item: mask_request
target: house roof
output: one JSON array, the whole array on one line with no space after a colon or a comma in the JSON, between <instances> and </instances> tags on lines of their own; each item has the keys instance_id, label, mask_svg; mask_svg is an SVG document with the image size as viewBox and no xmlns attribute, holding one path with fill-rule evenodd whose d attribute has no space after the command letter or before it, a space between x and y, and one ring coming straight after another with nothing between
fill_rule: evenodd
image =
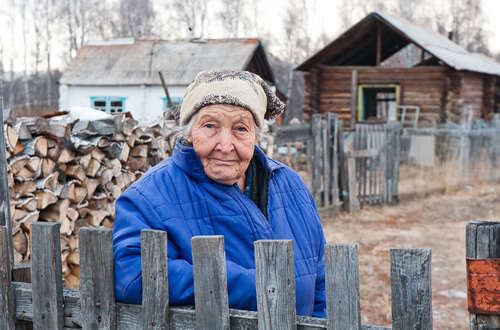
<instances>
[{"instance_id":1,"label":"house roof","mask_svg":"<svg viewBox=\"0 0 500 330\"><path fill-rule=\"evenodd\" d=\"M331 43L296 68L300 71L307 71L317 64L332 65L375 65L376 61L377 26L380 24L382 35L381 60L385 60L410 43L415 44L447 65L457 70L464 70L495 75L500 75L500 63L482 54L468 52L460 46L440 34L433 32L400 18L395 18L380 12L373 12L360 21L345 32Z\"/></svg>"},{"instance_id":2,"label":"house roof","mask_svg":"<svg viewBox=\"0 0 500 330\"><path fill-rule=\"evenodd\" d=\"M220 69L239 70L250 70L260 75L269 82L275 83L274 76L268 62L261 42L257 39L166 40L130 39L121 39L108 42L95 42L84 45L68 66L60 79L60 83L71 85L161 85L158 72L162 72L168 86L179 85L188 85L200 71Z\"/></svg>"}]
</instances>

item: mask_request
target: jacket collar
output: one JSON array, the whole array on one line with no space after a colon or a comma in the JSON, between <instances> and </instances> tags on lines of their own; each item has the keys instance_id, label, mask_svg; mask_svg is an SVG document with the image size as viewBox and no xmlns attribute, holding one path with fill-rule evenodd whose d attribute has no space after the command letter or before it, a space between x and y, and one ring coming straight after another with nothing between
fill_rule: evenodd
<instances>
[{"instance_id":1,"label":"jacket collar","mask_svg":"<svg viewBox=\"0 0 500 330\"><path fill-rule=\"evenodd\" d=\"M203 169L203 166L192 146L185 144L178 140L176 143L172 156L173 162L187 174L192 177L199 180L211 180L206 175ZM254 152L254 157L271 173L285 165L266 156L264 152L256 145Z\"/></svg>"}]
</instances>

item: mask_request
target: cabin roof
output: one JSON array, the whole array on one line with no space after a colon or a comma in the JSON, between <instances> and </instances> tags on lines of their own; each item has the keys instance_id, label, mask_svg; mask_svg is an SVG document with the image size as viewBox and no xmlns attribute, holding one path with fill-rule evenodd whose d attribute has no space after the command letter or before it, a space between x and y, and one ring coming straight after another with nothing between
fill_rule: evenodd
<instances>
[{"instance_id":1,"label":"cabin roof","mask_svg":"<svg viewBox=\"0 0 500 330\"><path fill-rule=\"evenodd\" d=\"M381 60L383 61L393 55L401 49L411 43L415 44L447 65L457 70L464 70L495 75L500 75L500 63L482 54L471 53L442 35L424 28L400 18L393 17L381 12L372 12L345 32L332 42L296 68L300 71L307 71L318 64L335 66L350 65L361 65L376 66L377 25L380 26L382 35Z\"/></svg>"},{"instance_id":2,"label":"cabin roof","mask_svg":"<svg viewBox=\"0 0 500 330\"><path fill-rule=\"evenodd\" d=\"M69 63L60 80L60 84L77 85L93 85L97 86L110 85L161 85L158 72L162 72L168 86L181 85L188 85L200 71L221 69L236 70L245 70L250 68L271 84L275 84L274 76L261 43L259 39L213 39L179 40L122 39L105 42L92 42L85 45L80 49L76 57Z\"/></svg>"}]
</instances>

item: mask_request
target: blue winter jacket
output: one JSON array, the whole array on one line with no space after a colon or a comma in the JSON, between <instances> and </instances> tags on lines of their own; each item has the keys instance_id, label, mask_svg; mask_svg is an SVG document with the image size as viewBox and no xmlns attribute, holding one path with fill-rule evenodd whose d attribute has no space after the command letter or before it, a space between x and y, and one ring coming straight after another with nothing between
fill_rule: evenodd
<instances>
[{"instance_id":1,"label":"blue winter jacket","mask_svg":"<svg viewBox=\"0 0 500 330\"><path fill-rule=\"evenodd\" d=\"M168 248L169 300L172 305L194 305L194 293L191 238L198 235L224 235L227 264L227 276L229 307L239 309L256 310L255 268L254 261L254 241L262 239L293 239L295 260L296 292L296 307L298 315L326 317L324 261L324 247L325 241L318 213L312 197L299 175L287 166L269 158L256 146L254 156L270 173L267 210L267 219L253 201L241 192L237 184L229 186L216 183L205 175L201 162L192 147L177 143L172 156L154 167L124 192L117 201L113 237L115 261L115 288L117 300L128 303L141 303L142 293L140 234L141 229L165 230L168 234Z\"/></svg>"}]
</instances>

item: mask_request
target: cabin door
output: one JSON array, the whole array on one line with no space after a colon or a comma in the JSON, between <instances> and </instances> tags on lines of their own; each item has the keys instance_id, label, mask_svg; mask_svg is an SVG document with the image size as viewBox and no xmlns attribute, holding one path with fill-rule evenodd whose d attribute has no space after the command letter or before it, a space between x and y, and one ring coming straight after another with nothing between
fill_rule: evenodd
<instances>
[{"instance_id":1,"label":"cabin door","mask_svg":"<svg viewBox=\"0 0 500 330\"><path fill-rule=\"evenodd\" d=\"M376 120L379 121L396 121L397 117L396 108L399 103L399 86L394 84L380 85L369 85L363 84L358 86L358 105L357 118L359 122Z\"/></svg>"}]
</instances>

